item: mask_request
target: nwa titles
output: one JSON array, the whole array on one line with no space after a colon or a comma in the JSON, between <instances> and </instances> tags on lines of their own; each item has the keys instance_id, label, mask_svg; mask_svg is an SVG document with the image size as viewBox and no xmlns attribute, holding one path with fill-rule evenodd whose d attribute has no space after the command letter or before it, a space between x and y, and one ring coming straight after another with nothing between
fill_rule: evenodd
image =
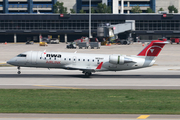
<instances>
[{"instance_id":1,"label":"nwa titles","mask_svg":"<svg viewBox=\"0 0 180 120\"><path fill-rule=\"evenodd\" d=\"M54 60L56 60L56 58L61 58L61 54L49 54L43 53L46 54L46 58L51 58L49 59L54 58ZM51 60L48 61L47 59L46 63L49 64L60 64L60 61L56 61Z\"/></svg>"}]
</instances>

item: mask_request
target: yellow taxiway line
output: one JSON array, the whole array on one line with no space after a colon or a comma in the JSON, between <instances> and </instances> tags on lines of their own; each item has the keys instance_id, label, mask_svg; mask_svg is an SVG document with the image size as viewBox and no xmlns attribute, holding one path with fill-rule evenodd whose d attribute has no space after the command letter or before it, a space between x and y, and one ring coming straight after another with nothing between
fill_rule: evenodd
<instances>
[{"instance_id":1,"label":"yellow taxiway line","mask_svg":"<svg viewBox=\"0 0 180 120\"><path fill-rule=\"evenodd\" d=\"M5 61L4 63L0 63L0 65L5 64L7 63Z\"/></svg>"},{"instance_id":2,"label":"yellow taxiway line","mask_svg":"<svg viewBox=\"0 0 180 120\"><path fill-rule=\"evenodd\" d=\"M149 117L151 115L142 115L137 118L138 119L145 119Z\"/></svg>"},{"instance_id":3,"label":"yellow taxiway line","mask_svg":"<svg viewBox=\"0 0 180 120\"><path fill-rule=\"evenodd\" d=\"M180 71L180 69L167 69L169 70L176 71Z\"/></svg>"}]
</instances>

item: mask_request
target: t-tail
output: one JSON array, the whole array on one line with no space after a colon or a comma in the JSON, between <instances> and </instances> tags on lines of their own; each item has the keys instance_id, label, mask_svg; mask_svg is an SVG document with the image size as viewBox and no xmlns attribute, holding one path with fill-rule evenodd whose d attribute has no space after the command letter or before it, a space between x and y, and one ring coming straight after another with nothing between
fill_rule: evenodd
<instances>
[{"instance_id":1,"label":"t-tail","mask_svg":"<svg viewBox=\"0 0 180 120\"><path fill-rule=\"evenodd\" d=\"M155 40L153 41L142 50L137 56L141 56L148 57L146 56L151 57L157 57L161 51L162 49L165 45L165 44L169 43L166 41Z\"/></svg>"}]
</instances>

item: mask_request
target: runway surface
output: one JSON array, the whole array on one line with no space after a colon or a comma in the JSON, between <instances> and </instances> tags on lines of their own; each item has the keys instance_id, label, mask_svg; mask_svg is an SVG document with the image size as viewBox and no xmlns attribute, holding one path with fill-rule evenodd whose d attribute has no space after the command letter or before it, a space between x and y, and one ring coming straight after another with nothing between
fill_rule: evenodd
<instances>
[{"instance_id":1,"label":"runway surface","mask_svg":"<svg viewBox=\"0 0 180 120\"><path fill-rule=\"evenodd\" d=\"M55 120L110 120L114 119L121 120L132 120L141 119L154 120L169 119L178 120L180 117L180 115L149 115L131 114L10 114L4 113L6 114L1 113L0 116L0 120L50 120L48 119Z\"/></svg>"},{"instance_id":2,"label":"runway surface","mask_svg":"<svg viewBox=\"0 0 180 120\"><path fill-rule=\"evenodd\" d=\"M150 67L136 70L116 72L106 72L94 73L90 78L86 78L80 71L70 71L59 69L51 69L51 70L39 68L21 68L22 75L17 74L17 67L0 67L0 89L180 89L180 68L177 66L154 66ZM12 113L6 114L0 113L0 120L111 120L115 119L120 120L134 120L138 119L159 120L163 120L165 119L170 120L174 119L175 120L180 120L180 115L151 115L145 114L147 115L133 114L25 114L21 113L15 114L17 113L11 114Z\"/></svg>"},{"instance_id":3,"label":"runway surface","mask_svg":"<svg viewBox=\"0 0 180 120\"><path fill-rule=\"evenodd\" d=\"M21 70L22 74L20 75L17 74L17 68L15 67L0 67L0 88L3 89L180 89L180 68L177 66L152 66L154 67L150 67L136 70L125 71L113 72L104 72L94 73L91 77L87 78L80 72L82 71L70 71L59 69L51 69L51 70L39 68L22 68Z\"/></svg>"}]
</instances>

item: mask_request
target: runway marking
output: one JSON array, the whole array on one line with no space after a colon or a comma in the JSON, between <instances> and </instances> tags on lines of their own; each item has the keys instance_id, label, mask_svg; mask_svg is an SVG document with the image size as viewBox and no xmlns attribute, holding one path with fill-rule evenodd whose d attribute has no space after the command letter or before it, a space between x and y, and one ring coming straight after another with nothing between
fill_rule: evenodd
<instances>
[{"instance_id":1,"label":"runway marking","mask_svg":"<svg viewBox=\"0 0 180 120\"><path fill-rule=\"evenodd\" d=\"M83 88L79 88L71 87L67 87L55 86L42 85L32 85L34 86L43 87L47 87L58 88L71 89L85 89Z\"/></svg>"},{"instance_id":2,"label":"runway marking","mask_svg":"<svg viewBox=\"0 0 180 120\"><path fill-rule=\"evenodd\" d=\"M149 117L151 115L142 115L137 118L138 119L145 119Z\"/></svg>"}]
</instances>

